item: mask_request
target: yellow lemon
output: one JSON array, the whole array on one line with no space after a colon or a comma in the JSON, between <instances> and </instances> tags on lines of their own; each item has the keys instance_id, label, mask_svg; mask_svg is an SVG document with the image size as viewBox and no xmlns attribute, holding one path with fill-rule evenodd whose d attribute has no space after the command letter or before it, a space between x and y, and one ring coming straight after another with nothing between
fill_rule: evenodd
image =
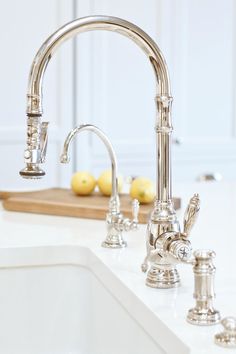
<instances>
[{"instance_id":1,"label":"yellow lemon","mask_svg":"<svg viewBox=\"0 0 236 354\"><path fill-rule=\"evenodd\" d=\"M154 184L150 179L143 177L138 177L132 181L130 188L130 195L132 199L138 199L139 202L143 204L151 203L154 199L155 195L155 191Z\"/></svg>"},{"instance_id":2,"label":"yellow lemon","mask_svg":"<svg viewBox=\"0 0 236 354\"><path fill-rule=\"evenodd\" d=\"M71 187L74 193L80 195L87 195L91 194L94 190L96 185L96 181L94 177L88 172L84 172L80 171L82 172L77 172L72 176L71 183Z\"/></svg>"},{"instance_id":3,"label":"yellow lemon","mask_svg":"<svg viewBox=\"0 0 236 354\"><path fill-rule=\"evenodd\" d=\"M110 196L112 191L112 175L111 170L107 170L103 172L102 173L99 177L97 183L99 189L102 194L106 196ZM121 192L123 185L123 180L122 176L118 176L118 191Z\"/></svg>"}]
</instances>

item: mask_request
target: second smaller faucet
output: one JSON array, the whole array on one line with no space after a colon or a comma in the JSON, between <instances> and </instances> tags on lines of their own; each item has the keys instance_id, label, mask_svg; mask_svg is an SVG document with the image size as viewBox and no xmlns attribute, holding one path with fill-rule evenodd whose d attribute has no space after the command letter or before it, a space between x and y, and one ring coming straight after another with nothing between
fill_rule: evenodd
<instances>
[{"instance_id":1,"label":"second smaller faucet","mask_svg":"<svg viewBox=\"0 0 236 354\"><path fill-rule=\"evenodd\" d=\"M138 224L139 202L135 199L133 200L132 205L132 210L133 220L124 217L120 210L120 201L118 191L117 165L117 161L115 153L111 143L105 134L97 127L93 125L89 124L83 124L73 129L68 135L65 141L63 151L60 160L63 163L68 163L69 161L68 150L71 142L77 133L84 131L90 131L94 133L102 140L106 147L108 151L111 162L112 172L112 189L111 196L109 202L109 207L108 212L106 216L107 230L107 234L106 238L102 244L103 247L110 248L119 248L126 247L127 245L123 238L123 231L137 230Z\"/></svg>"}]
</instances>

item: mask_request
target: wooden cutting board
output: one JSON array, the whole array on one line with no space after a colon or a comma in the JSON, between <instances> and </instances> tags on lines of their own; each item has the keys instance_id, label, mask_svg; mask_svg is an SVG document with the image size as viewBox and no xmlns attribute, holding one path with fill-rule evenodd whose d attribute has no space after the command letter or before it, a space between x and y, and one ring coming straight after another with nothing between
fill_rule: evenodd
<instances>
[{"instance_id":1,"label":"wooden cutting board","mask_svg":"<svg viewBox=\"0 0 236 354\"><path fill-rule=\"evenodd\" d=\"M70 189L55 188L31 192L0 192L0 196L3 200L3 206L6 210L13 211L36 213L53 215L77 217L93 219L105 219L108 209L109 197L102 196L100 193L96 192L89 196L77 196ZM121 209L122 213L127 217L131 218L131 198L126 194L120 194ZM139 220L140 223L146 223L150 212L154 204L140 205ZM180 198L174 198L175 210L180 208Z\"/></svg>"}]
</instances>

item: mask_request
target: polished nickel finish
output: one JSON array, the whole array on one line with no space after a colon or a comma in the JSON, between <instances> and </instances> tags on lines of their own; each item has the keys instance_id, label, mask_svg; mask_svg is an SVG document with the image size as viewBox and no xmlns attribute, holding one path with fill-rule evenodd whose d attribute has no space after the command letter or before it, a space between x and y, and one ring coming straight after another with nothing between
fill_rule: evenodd
<instances>
[{"instance_id":1,"label":"polished nickel finish","mask_svg":"<svg viewBox=\"0 0 236 354\"><path fill-rule=\"evenodd\" d=\"M215 310L213 306L213 301L215 297L214 288L214 283L215 267L213 263L213 258L215 257L215 253L210 250L198 250L193 253L195 258L193 262L194 266L193 268L194 276L194 297L196 300L196 306L189 310L187 317L187 321L192 324L199 325L212 325L218 323L220 320L220 315L219 311Z\"/></svg>"},{"instance_id":2,"label":"polished nickel finish","mask_svg":"<svg viewBox=\"0 0 236 354\"><path fill-rule=\"evenodd\" d=\"M84 124L77 127L70 132L67 137L65 141L63 151L60 160L63 163L68 163L69 161L68 150L71 142L76 135L84 131L90 131L94 133L102 140L106 147L111 161L112 173L112 191L109 203L109 210L106 217L107 229L107 236L105 240L102 244L103 247L110 248L119 248L126 247L127 243L124 241L122 233L125 231L136 230L138 226L138 222L139 202L135 199L132 204L133 221L124 217L120 211L120 201L118 193L117 165L117 161L114 150L109 140L105 134L97 127L93 125L89 124Z\"/></svg>"},{"instance_id":3,"label":"polished nickel finish","mask_svg":"<svg viewBox=\"0 0 236 354\"><path fill-rule=\"evenodd\" d=\"M236 318L234 317L227 317L223 319L222 318L221 324L223 325L224 329L224 331L219 333L215 335L215 343L220 346L227 348L236 348Z\"/></svg>"},{"instance_id":4,"label":"polished nickel finish","mask_svg":"<svg viewBox=\"0 0 236 354\"><path fill-rule=\"evenodd\" d=\"M142 270L147 270L148 262L152 264L148 274L147 285L158 287L171 287L179 285L179 277L174 264L185 260L189 257L191 246L185 234L180 232L180 228L173 205L171 178L171 152L172 128L171 113L172 97L167 66L164 58L158 46L142 29L131 23L119 18L107 16L93 16L77 19L63 26L50 36L43 44L36 55L32 64L28 84L27 105L28 127L26 168L19 173L24 177L33 177L35 169L35 176L39 176L38 170L42 160L42 148L43 123L41 123L42 110L42 93L44 72L51 58L61 44L68 39L83 32L95 30L105 30L119 33L129 38L141 48L146 55L154 71L157 91L155 97L155 101L157 109L157 117L155 127L156 135L157 157L156 170L157 168L156 198L147 229L147 256Z\"/></svg>"},{"instance_id":5,"label":"polished nickel finish","mask_svg":"<svg viewBox=\"0 0 236 354\"><path fill-rule=\"evenodd\" d=\"M148 224L147 235L147 254L142 265L142 271L145 272L148 270L148 263L151 263L151 267L147 274L146 285L155 288L170 288L180 286L180 278L177 269L174 267L181 262L187 263L191 257L192 251L191 244L188 238L191 230L196 220L200 207L200 202L198 194L195 194L190 200L184 216L184 223L183 232L180 232L179 225L174 212L172 208L169 208L169 213L162 209L159 202L157 218L155 214L155 208ZM173 230L169 231L170 227Z\"/></svg>"},{"instance_id":6,"label":"polished nickel finish","mask_svg":"<svg viewBox=\"0 0 236 354\"><path fill-rule=\"evenodd\" d=\"M119 33L129 38L139 46L147 56L153 68L156 81L157 93L156 97L157 111L157 120L156 125L157 141L157 199L161 204L163 209L172 209L171 177L170 158L170 144L172 128L171 117L171 105L172 99L168 72L164 57L155 42L141 29L135 25L129 22L119 18L107 16L92 16L78 19L63 26L50 36L43 44L37 53L33 61L30 72L28 84L27 103L28 128L27 149L27 156L30 155L30 158L25 159L28 168L36 165L37 166L42 163L41 156L42 147L40 143L43 129L41 121L41 117L43 112L42 105L42 90L44 73L49 62L56 50L63 42L72 37L83 32L94 30L105 30ZM27 169L24 169L22 176L27 177ZM31 178L33 173L30 173Z\"/></svg>"},{"instance_id":7,"label":"polished nickel finish","mask_svg":"<svg viewBox=\"0 0 236 354\"><path fill-rule=\"evenodd\" d=\"M20 171L20 175L25 178L30 178L35 179L43 177L45 173L39 166L39 164L44 163L46 155L48 138L48 134L47 131L49 122L44 122L40 123L37 118L33 117L29 117L27 124L27 148L24 153L24 158L26 165L26 167Z\"/></svg>"}]
</instances>

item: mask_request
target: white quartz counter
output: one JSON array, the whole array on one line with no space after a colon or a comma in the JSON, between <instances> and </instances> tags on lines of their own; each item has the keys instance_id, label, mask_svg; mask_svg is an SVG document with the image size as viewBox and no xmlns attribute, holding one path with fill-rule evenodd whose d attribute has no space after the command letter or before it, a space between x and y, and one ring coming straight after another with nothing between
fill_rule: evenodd
<instances>
[{"instance_id":1,"label":"white quartz counter","mask_svg":"<svg viewBox=\"0 0 236 354\"><path fill-rule=\"evenodd\" d=\"M227 353L230 349L220 348L214 344L214 334L222 329L221 325L202 327L190 325L186 321L187 310L194 306L193 291L193 274L191 266L178 266L182 282L182 286L177 289L152 289L145 286L145 275L139 269L145 255L145 225L140 226L139 231L123 234L128 243L128 249L114 250L105 249L100 246L106 235L106 227L105 222L101 221L10 212L0 209L0 268L19 266L57 264L77 264L88 265L99 279L110 288L112 293L130 314L159 344L163 351L169 354L177 354L192 353L196 354ZM214 249L216 253L215 264L217 268L215 280L216 299L214 303L216 308L221 312L222 317L229 316L236 316L236 232L235 228L236 210L236 184L226 184L221 183L200 183L192 185L182 185L174 186L174 196L181 196L183 208L178 213L181 219L188 200L195 192L199 192L201 199L201 210L197 223L192 231L191 238L193 249L206 248ZM87 250L81 253L81 249Z\"/></svg>"}]
</instances>

